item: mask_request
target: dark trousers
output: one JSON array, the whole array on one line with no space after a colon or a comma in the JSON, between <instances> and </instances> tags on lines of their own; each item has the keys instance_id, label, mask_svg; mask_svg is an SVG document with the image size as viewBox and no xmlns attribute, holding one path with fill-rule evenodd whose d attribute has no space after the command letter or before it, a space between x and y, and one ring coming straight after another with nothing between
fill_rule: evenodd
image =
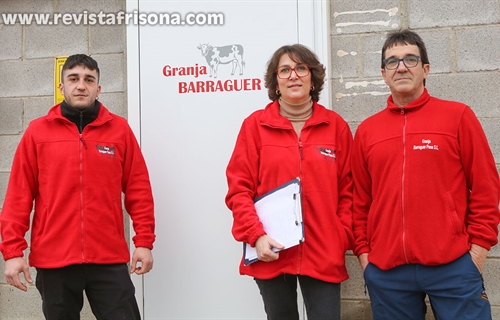
<instances>
[{"instance_id":1,"label":"dark trousers","mask_svg":"<svg viewBox=\"0 0 500 320\"><path fill-rule=\"evenodd\" d=\"M297 300L297 280L299 281L301 290L304 300L308 320L340 320L340 284L326 282L306 276L285 274L269 280L255 279L260 291L263 301L268 320L298 320L299 316Z\"/></svg>"},{"instance_id":2,"label":"dark trousers","mask_svg":"<svg viewBox=\"0 0 500 320\"><path fill-rule=\"evenodd\" d=\"M488 320L492 318L490 305L485 292L482 276L472 260L471 255L467 253L458 259L442 266L404 265L384 271L371 264L366 267L364 274L365 280L369 293L374 320L391 319L409 319L421 320L425 319L426 307L424 299L428 295L436 320Z\"/></svg>"},{"instance_id":3,"label":"dark trousers","mask_svg":"<svg viewBox=\"0 0 500 320\"><path fill-rule=\"evenodd\" d=\"M83 306L83 291L85 291L93 313L98 320L105 319L141 319L135 296L135 289L131 280L126 264L103 265L99 264L83 264L79 265L73 265L61 268L47 269L37 268L36 286L41 295L43 312L46 319L80 320L80 313Z\"/></svg>"}]
</instances>

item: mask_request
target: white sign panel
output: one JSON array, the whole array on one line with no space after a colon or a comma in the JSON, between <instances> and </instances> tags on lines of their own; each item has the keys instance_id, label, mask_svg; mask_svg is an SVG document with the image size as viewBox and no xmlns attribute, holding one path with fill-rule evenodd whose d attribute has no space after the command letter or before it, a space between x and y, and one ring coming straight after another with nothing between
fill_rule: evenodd
<instances>
[{"instance_id":1,"label":"white sign panel","mask_svg":"<svg viewBox=\"0 0 500 320\"><path fill-rule=\"evenodd\" d=\"M265 319L264 308L257 286L251 277L239 275L238 268L242 253L242 244L235 242L231 234L232 215L223 202L227 189L225 170L243 119L255 110L263 108L269 101L263 79L267 61L280 46L299 42L298 19L300 6L297 1L146 1L128 2L127 11L136 10L139 18L141 13L154 14L143 18L146 23L128 29L129 120L140 140L142 149L149 168L155 199L157 226L157 238L153 252L155 260L153 271L143 278L143 289L138 282L138 297L143 299L143 314L146 319ZM161 16L171 19L168 25L158 23Z\"/></svg>"}]
</instances>

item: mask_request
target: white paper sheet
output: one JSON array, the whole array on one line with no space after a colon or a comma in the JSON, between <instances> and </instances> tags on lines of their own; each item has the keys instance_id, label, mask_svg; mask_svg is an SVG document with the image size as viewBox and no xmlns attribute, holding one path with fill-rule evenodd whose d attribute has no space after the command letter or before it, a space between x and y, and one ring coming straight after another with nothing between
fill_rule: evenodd
<instances>
[{"instance_id":1,"label":"white paper sheet","mask_svg":"<svg viewBox=\"0 0 500 320\"><path fill-rule=\"evenodd\" d=\"M301 197L300 188L300 180L297 178L276 188L256 199L255 206L259 218L262 223L267 234L269 236L279 243L283 245L286 249L299 244L304 240L304 231L302 217ZM255 248L251 247L248 243L244 243L244 264L247 265L257 261L257 253Z\"/></svg>"}]
</instances>

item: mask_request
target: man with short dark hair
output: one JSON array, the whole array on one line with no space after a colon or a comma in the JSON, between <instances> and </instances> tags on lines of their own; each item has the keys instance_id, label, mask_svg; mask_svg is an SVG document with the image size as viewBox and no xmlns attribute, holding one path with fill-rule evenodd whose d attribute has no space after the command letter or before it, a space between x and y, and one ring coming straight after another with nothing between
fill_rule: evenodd
<instances>
[{"instance_id":1,"label":"man with short dark hair","mask_svg":"<svg viewBox=\"0 0 500 320\"><path fill-rule=\"evenodd\" d=\"M154 205L148 172L141 151L133 133L125 119L109 112L98 100L101 89L99 82L100 73L97 62L85 54L69 56L63 67L60 90L64 97L64 101L50 109L47 115L31 122L23 136L14 157L11 174L2 212L0 216L2 244L1 250L5 261L5 277L9 284L26 292L27 288L20 280L19 273L23 273L26 280L33 283L23 252L28 246L24 237L30 226L30 214L34 204L35 208L32 223L29 264L37 268L36 285L43 299L42 309L46 319L80 319L84 290L96 319L141 319L127 265L131 259L124 232L122 201L123 193L125 207L133 221L135 249L132 258L130 273L145 274L153 268L152 248L155 237Z\"/></svg>"},{"instance_id":2,"label":"man with short dark hair","mask_svg":"<svg viewBox=\"0 0 500 320\"><path fill-rule=\"evenodd\" d=\"M353 217L355 241L354 253L358 256L369 292L374 319L424 319L426 311L424 297L428 296L437 319L491 319L491 308L483 286L482 271L489 249L498 242L499 205L500 183L494 159L481 125L471 109L462 103L437 99L429 95L425 86L430 67L426 49L421 37L408 29L389 33L382 50L382 75L391 92L385 109L362 122L357 129L351 156L354 185L354 206Z\"/></svg>"}]
</instances>

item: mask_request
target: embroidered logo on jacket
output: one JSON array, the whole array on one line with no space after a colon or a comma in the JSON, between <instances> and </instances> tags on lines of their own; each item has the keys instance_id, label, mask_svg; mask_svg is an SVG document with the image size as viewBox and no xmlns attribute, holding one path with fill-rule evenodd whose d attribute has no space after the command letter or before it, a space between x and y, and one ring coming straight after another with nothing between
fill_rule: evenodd
<instances>
[{"instance_id":1,"label":"embroidered logo on jacket","mask_svg":"<svg viewBox=\"0 0 500 320\"><path fill-rule=\"evenodd\" d=\"M332 161L336 160L336 150L334 150L327 148L320 147L316 149L323 155L325 159L330 159L328 160Z\"/></svg>"},{"instance_id":2,"label":"embroidered logo on jacket","mask_svg":"<svg viewBox=\"0 0 500 320\"><path fill-rule=\"evenodd\" d=\"M438 145L437 145L430 144L433 142L429 139L422 139L422 145L415 145L413 146L413 150L439 150L439 149Z\"/></svg>"},{"instance_id":3,"label":"embroidered logo on jacket","mask_svg":"<svg viewBox=\"0 0 500 320\"><path fill-rule=\"evenodd\" d=\"M115 151L116 147L112 146L113 147L106 146L96 145L96 147L98 151L101 155L102 157L107 156L109 157L107 158L115 158L116 156Z\"/></svg>"}]
</instances>

